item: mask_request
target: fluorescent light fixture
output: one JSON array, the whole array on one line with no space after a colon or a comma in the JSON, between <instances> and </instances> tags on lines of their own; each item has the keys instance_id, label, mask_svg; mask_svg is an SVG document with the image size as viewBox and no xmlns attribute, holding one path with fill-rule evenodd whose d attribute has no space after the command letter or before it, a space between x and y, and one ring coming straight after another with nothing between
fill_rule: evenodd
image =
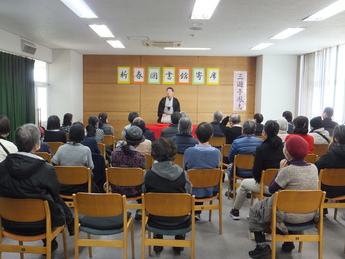
<instances>
[{"instance_id":1,"label":"fluorescent light fixture","mask_svg":"<svg viewBox=\"0 0 345 259\"><path fill-rule=\"evenodd\" d=\"M304 30L306 28L287 28L287 29L272 37L269 39L285 39L299 32Z\"/></svg>"},{"instance_id":2,"label":"fluorescent light fixture","mask_svg":"<svg viewBox=\"0 0 345 259\"><path fill-rule=\"evenodd\" d=\"M123 44L118 40L107 40L108 43L114 48L125 48Z\"/></svg>"},{"instance_id":3,"label":"fluorescent light fixture","mask_svg":"<svg viewBox=\"0 0 345 259\"><path fill-rule=\"evenodd\" d=\"M211 50L211 48L189 48L173 47L166 47L163 49L168 50Z\"/></svg>"},{"instance_id":4,"label":"fluorescent light fixture","mask_svg":"<svg viewBox=\"0 0 345 259\"><path fill-rule=\"evenodd\" d=\"M105 37L114 38L114 36L111 32L107 27L106 25L88 25L101 37Z\"/></svg>"},{"instance_id":5,"label":"fluorescent light fixture","mask_svg":"<svg viewBox=\"0 0 345 259\"><path fill-rule=\"evenodd\" d=\"M314 14L304 19L303 21L322 21L341 12L345 10L345 0L339 0L321 10Z\"/></svg>"},{"instance_id":6,"label":"fluorescent light fixture","mask_svg":"<svg viewBox=\"0 0 345 259\"><path fill-rule=\"evenodd\" d=\"M65 5L77 15L82 18L98 18L94 13L83 0L61 0Z\"/></svg>"},{"instance_id":7,"label":"fluorescent light fixture","mask_svg":"<svg viewBox=\"0 0 345 259\"><path fill-rule=\"evenodd\" d=\"M191 19L210 19L213 13L219 2L219 0L195 0L195 3L192 14Z\"/></svg>"},{"instance_id":8,"label":"fluorescent light fixture","mask_svg":"<svg viewBox=\"0 0 345 259\"><path fill-rule=\"evenodd\" d=\"M261 43L251 48L250 50L261 50L274 44L272 43Z\"/></svg>"}]
</instances>

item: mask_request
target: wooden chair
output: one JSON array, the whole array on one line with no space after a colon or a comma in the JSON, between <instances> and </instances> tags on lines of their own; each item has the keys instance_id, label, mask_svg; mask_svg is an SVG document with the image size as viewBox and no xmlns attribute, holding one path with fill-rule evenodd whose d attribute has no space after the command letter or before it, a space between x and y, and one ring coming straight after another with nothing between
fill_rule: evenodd
<instances>
[{"instance_id":1,"label":"wooden chair","mask_svg":"<svg viewBox=\"0 0 345 259\"><path fill-rule=\"evenodd\" d=\"M52 163L51 160L52 157L51 154L50 154L46 152L35 152L34 154L38 155L39 156L45 160L49 163L51 164Z\"/></svg>"},{"instance_id":2,"label":"wooden chair","mask_svg":"<svg viewBox=\"0 0 345 259\"><path fill-rule=\"evenodd\" d=\"M82 166L54 166L58 179L61 184L70 185L76 185L87 184L87 190L90 194L92 191L92 185L91 172L89 168ZM73 196L71 195L66 195L60 194L60 195L65 201L68 207L74 207L73 200Z\"/></svg>"},{"instance_id":3,"label":"wooden chair","mask_svg":"<svg viewBox=\"0 0 345 259\"><path fill-rule=\"evenodd\" d=\"M314 154L308 154L304 159L306 162L314 164L318 159L318 155Z\"/></svg>"},{"instance_id":4,"label":"wooden chair","mask_svg":"<svg viewBox=\"0 0 345 259\"><path fill-rule=\"evenodd\" d=\"M227 137L217 137L213 136L209 141L209 144L214 147L221 147L225 144L226 138Z\"/></svg>"},{"instance_id":5,"label":"wooden chair","mask_svg":"<svg viewBox=\"0 0 345 259\"><path fill-rule=\"evenodd\" d=\"M231 149L231 144L224 144L221 149L221 150L222 162L223 160L224 155L226 157L228 157L230 149ZM224 168L225 166L224 173L228 172L227 171L227 168L228 164L223 162L222 163L222 167Z\"/></svg>"},{"instance_id":6,"label":"wooden chair","mask_svg":"<svg viewBox=\"0 0 345 259\"><path fill-rule=\"evenodd\" d=\"M184 154L176 154L173 163L178 165L182 168L184 168L183 161L184 163Z\"/></svg>"},{"instance_id":7,"label":"wooden chair","mask_svg":"<svg viewBox=\"0 0 345 259\"><path fill-rule=\"evenodd\" d=\"M46 228L45 233L38 235L21 235L13 234L3 229L2 222L0 219L0 259L1 257L1 252L9 252L20 253L20 258L24 259L24 253L45 254L47 259L50 259L52 251L51 242L59 233L63 233L64 258L68 258L67 244L66 239L66 230L65 225L53 228L52 227L50 210L48 201L37 199L17 199L2 197L0 197L0 217L9 220L19 222L36 222L45 220ZM46 246L34 246L24 245L23 242L41 241L39 240L46 239ZM18 241L20 245L3 244L3 237Z\"/></svg>"},{"instance_id":8,"label":"wooden chair","mask_svg":"<svg viewBox=\"0 0 345 259\"><path fill-rule=\"evenodd\" d=\"M238 168L250 170L252 170L254 162L254 156L250 154L238 154L240 155L235 155L233 166L233 180L232 178L233 184L233 199L235 202L236 196L236 188L240 186L240 183L237 182L237 180L249 179L247 178L239 177L237 174L237 172ZM230 196L230 181L229 179L228 190L228 200Z\"/></svg>"},{"instance_id":9,"label":"wooden chair","mask_svg":"<svg viewBox=\"0 0 345 259\"><path fill-rule=\"evenodd\" d=\"M115 148L115 137L111 135L104 135L103 144L104 142L105 146L112 146L112 149L110 150L114 150Z\"/></svg>"},{"instance_id":10,"label":"wooden chair","mask_svg":"<svg viewBox=\"0 0 345 259\"><path fill-rule=\"evenodd\" d=\"M335 187L338 186L345 186L345 169L343 168L326 168L328 169L324 169L320 170L319 179L319 187L321 190L322 184ZM327 192L326 194L326 198L329 202L324 203L324 208L334 208L334 219L338 218L337 217L337 212L338 208L345 208L345 203L339 203L339 201L344 200L345 200L345 195L343 196L332 198L327 197Z\"/></svg>"},{"instance_id":11,"label":"wooden chair","mask_svg":"<svg viewBox=\"0 0 345 259\"><path fill-rule=\"evenodd\" d=\"M146 162L145 169L150 169L152 166L154 162L153 157L152 158L151 154L144 154L146 159Z\"/></svg>"},{"instance_id":12,"label":"wooden chair","mask_svg":"<svg viewBox=\"0 0 345 259\"><path fill-rule=\"evenodd\" d=\"M258 138L262 139L264 142L265 138L266 137L259 135L261 136L255 136Z\"/></svg>"},{"instance_id":13,"label":"wooden chair","mask_svg":"<svg viewBox=\"0 0 345 259\"><path fill-rule=\"evenodd\" d=\"M251 201L250 205L252 206L255 198L256 199L261 200L269 196L271 196L264 193L265 186L269 186L271 182L279 170L280 169L267 169L262 171L260 183L260 192L258 193L251 192Z\"/></svg>"},{"instance_id":14,"label":"wooden chair","mask_svg":"<svg viewBox=\"0 0 345 259\"><path fill-rule=\"evenodd\" d=\"M60 142L46 142L50 147L51 151L53 155L56 154L57 151L59 147L65 144L66 143Z\"/></svg>"},{"instance_id":15,"label":"wooden chair","mask_svg":"<svg viewBox=\"0 0 345 259\"><path fill-rule=\"evenodd\" d=\"M104 157L106 167L109 167L109 161L107 160L106 153L106 145L103 143L97 143L98 146L100 150L101 155Z\"/></svg>"},{"instance_id":16,"label":"wooden chair","mask_svg":"<svg viewBox=\"0 0 345 259\"><path fill-rule=\"evenodd\" d=\"M276 242L292 242L296 241L299 242L299 252L302 252L302 246L304 241L318 242L318 258L322 259L323 235L323 202L326 194L320 190L299 191L295 190L283 190L274 194L274 199L272 207L272 217L271 228L272 234L272 253L271 258L276 259ZM276 228L277 220L276 222L277 210L288 213L306 213L313 212L318 210L320 215L319 223L311 222L300 224L285 224L290 231L298 231L303 233L299 234L279 235L276 232ZM312 234L304 235L303 231L317 227L317 234Z\"/></svg>"},{"instance_id":17,"label":"wooden chair","mask_svg":"<svg viewBox=\"0 0 345 259\"><path fill-rule=\"evenodd\" d=\"M317 145L314 145L313 153L317 155L319 156L317 157L320 157L328 151L329 145L330 144L321 144Z\"/></svg>"},{"instance_id":18,"label":"wooden chair","mask_svg":"<svg viewBox=\"0 0 345 259\"><path fill-rule=\"evenodd\" d=\"M195 205L195 211L204 210L209 210L209 222L212 218L212 210L219 210L219 234L222 234L222 180L223 174L221 169L216 168L214 169L191 169L187 171L190 181L195 188L205 188L209 187L218 186L218 193L211 197L207 198L195 198L195 202L209 202L209 204ZM218 204L213 204L213 200L218 200Z\"/></svg>"},{"instance_id":19,"label":"wooden chair","mask_svg":"<svg viewBox=\"0 0 345 259\"><path fill-rule=\"evenodd\" d=\"M135 255L134 248L134 232L133 217L127 211L126 197L119 194L78 193L73 195L74 205L75 238L75 259L79 258L79 246L85 246L89 247L89 257L92 257L92 247L123 247L123 258L127 259L127 242L129 229L131 233L132 259ZM117 234L123 232L123 237L121 240L101 239L91 239L91 235L105 236ZM80 232L87 232L87 239L80 238ZM79 220L80 214L84 215L81 220Z\"/></svg>"},{"instance_id":20,"label":"wooden chair","mask_svg":"<svg viewBox=\"0 0 345 259\"><path fill-rule=\"evenodd\" d=\"M149 246L149 254L151 257L151 246L156 245L156 246L189 247L191 248L191 259L194 259L195 249L195 213L194 209L195 201L194 196L183 193L148 193L142 196L143 209L142 228L142 259L145 259L145 246ZM148 225L147 226L148 218L147 214L166 217L174 217L190 215L191 219L191 224L189 228L171 231L162 229L153 228ZM163 235L180 235L191 232L191 236L189 240L158 239L153 239L151 233L151 232ZM148 233L146 238L146 229Z\"/></svg>"},{"instance_id":21,"label":"wooden chair","mask_svg":"<svg viewBox=\"0 0 345 259\"><path fill-rule=\"evenodd\" d=\"M111 167L106 169L106 192L109 193L111 192L111 188L109 188L111 184L121 186L137 186L142 184L143 182L143 175L145 171L143 169L139 168L125 168L115 167ZM131 209L141 209L143 205L134 203L130 203L126 206ZM126 197L127 202L128 201L135 201L141 199L141 193L139 196L133 197Z\"/></svg>"}]
</instances>

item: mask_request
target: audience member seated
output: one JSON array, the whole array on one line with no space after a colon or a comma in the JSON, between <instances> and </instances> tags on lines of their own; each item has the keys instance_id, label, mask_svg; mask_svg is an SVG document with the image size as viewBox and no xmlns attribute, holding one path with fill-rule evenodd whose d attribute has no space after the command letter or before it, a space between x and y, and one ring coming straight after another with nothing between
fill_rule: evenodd
<instances>
[{"instance_id":1,"label":"audience member seated","mask_svg":"<svg viewBox=\"0 0 345 259\"><path fill-rule=\"evenodd\" d=\"M66 136L65 132L61 131L60 128L60 121L59 117L55 115L52 115L48 117L47 125L47 129L45 133L44 142L61 142L66 143Z\"/></svg>"},{"instance_id":2,"label":"audience member seated","mask_svg":"<svg viewBox=\"0 0 345 259\"><path fill-rule=\"evenodd\" d=\"M68 143L59 147L56 153L52 159L52 164L60 166L84 166L93 170L94 166L93 162L90 148L85 146L80 143L85 139L84 131L84 127L79 123L74 123L70 129L70 137ZM70 186L66 185L62 185L61 190L61 194L68 195L79 192L87 192L87 183L82 185L76 185Z\"/></svg>"},{"instance_id":3,"label":"audience member seated","mask_svg":"<svg viewBox=\"0 0 345 259\"><path fill-rule=\"evenodd\" d=\"M98 143L102 143L104 138L104 134L103 130L99 128L99 120L96 116L92 115L93 116L90 116L88 120L88 124L96 128L96 134L95 138L97 142Z\"/></svg>"},{"instance_id":4,"label":"audience member seated","mask_svg":"<svg viewBox=\"0 0 345 259\"><path fill-rule=\"evenodd\" d=\"M327 144L331 143L330 142L330 139L329 132L323 128L322 124L322 120L321 116L317 116L310 120L311 131L309 133L314 139L314 145Z\"/></svg>"},{"instance_id":5,"label":"audience member seated","mask_svg":"<svg viewBox=\"0 0 345 259\"><path fill-rule=\"evenodd\" d=\"M116 148L112 153L112 161L111 163L112 167L136 168L140 168L145 169L146 161L145 156L136 150L137 146L145 140L142 130L136 126L130 126L126 131L123 142L121 147ZM142 185L131 187L133 186L121 186L111 185L111 189L113 193L118 193L122 195L126 195L128 197L135 197L141 194ZM136 211L135 219L141 219L141 209ZM138 200L138 203L141 203L141 200Z\"/></svg>"},{"instance_id":6,"label":"audience member seated","mask_svg":"<svg viewBox=\"0 0 345 259\"><path fill-rule=\"evenodd\" d=\"M60 183L58 180L53 166L49 164L42 158L34 154L40 145L40 133L37 127L33 124L26 124L16 128L15 137L19 152L8 155L4 161L0 165L0 196L4 197L17 198L21 199L26 198L42 199L48 201L50 209L52 223L52 227L56 227L61 226L67 223L70 235L74 235L74 225L73 216L70 210L65 203L60 197ZM2 223L5 230L11 233L19 235L39 235L45 233L46 229L45 221L35 222L14 222L2 218ZM52 240L52 251L56 250L58 246L56 239ZM45 246L45 240L43 242Z\"/></svg>"},{"instance_id":7,"label":"audience member seated","mask_svg":"<svg viewBox=\"0 0 345 259\"><path fill-rule=\"evenodd\" d=\"M304 161L304 157L308 154L308 143L301 137L297 135L293 135L286 142L284 150L285 159L280 162L280 169L276 177L271 183L269 187L269 192L274 193L279 190L318 190L318 176L317 169L314 164L310 164ZM269 256L271 253L271 248L266 242L263 231L269 227L271 223L271 208L273 203L274 195L270 197L262 200L253 205L250 209L249 214L249 230L255 233L256 248L248 253L251 258L259 258L263 256ZM277 222L285 234L289 234L284 223L284 222L294 224L304 223L313 220L316 213L295 214L289 213L284 213L277 211ZM284 242L282 246L282 250L288 252L292 251L295 247L293 242Z\"/></svg>"},{"instance_id":8,"label":"audience member seated","mask_svg":"<svg viewBox=\"0 0 345 259\"><path fill-rule=\"evenodd\" d=\"M333 147L329 149L327 153L321 156L315 164L318 169L319 170L327 168L345 168L345 125L337 125L334 129L334 143ZM327 192L327 197L332 198L341 196L345 195L345 186L329 187L331 186L323 185L321 187L322 190Z\"/></svg>"},{"instance_id":9,"label":"audience member seated","mask_svg":"<svg viewBox=\"0 0 345 259\"><path fill-rule=\"evenodd\" d=\"M285 139L288 134L287 131L288 127L288 123L286 119L283 117L279 119L278 118L277 122L279 126L279 131L277 135L279 137L282 139L282 142L285 142Z\"/></svg>"},{"instance_id":10,"label":"audience member seated","mask_svg":"<svg viewBox=\"0 0 345 259\"><path fill-rule=\"evenodd\" d=\"M177 151L176 145L170 138L159 138L154 142L153 142L151 155L157 162L153 164L152 168L145 173L143 178L144 180L142 189L144 193L152 192L157 193L192 193L192 186L188 179L187 173L180 167L172 162ZM176 229L187 228L191 224L189 215L178 217L158 217L153 215L149 215L148 225L152 227L175 230ZM163 246L154 246L154 252L160 252L163 250ZM176 235L174 239L185 239L185 235ZM177 247L172 248L177 252L183 251L183 248ZM154 233L153 237L162 239L163 236Z\"/></svg>"},{"instance_id":11,"label":"audience member seated","mask_svg":"<svg viewBox=\"0 0 345 259\"><path fill-rule=\"evenodd\" d=\"M178 124L178 133L174 136L171 138L175 143L177 146L177 153L180 154L184 154L185 150L190 147L194 147L198 142L192 135L192 122L190 118L188 117L181 117Z\"/></svg>"},{"instance_id":12,"label":"audience member seated","mask_svg":"<svg viewBox=\"0 0 345 259\"><path fill-rule=\"evenodd\" d=\"M130 112L128 116L128 118L129 124L126 126L124 128L121 134L123 140L125 138L126 130L130 127L133 122L135 118L139 117L139 116L138 112Z\"/></svg>"},{"instance_id":13,"label":"audience member seated","mask_svg":"<svg viewBox=\"0 0 345 259\"><path fill-rule=\"evenodd\" d=\"M139 144L136 148L136 150L143 154L151 154L152 144L151 140L147 139L144 135L145 139L145 140ZM144 121L139 119L135 119L132 124L132 126L136 126L139 127L144 133L146 130L146 125ZM139 116L138 118L140 118Z\"/></svg>"},{"instance_id":14,"label":"audience member seated","mask_svg":"<svg viewBox=\"0 0 345 259\"><path fill-rule=\"evenodd\" d=\"M214 131L212 126L210 123L202 122L198 126L195 132L200 143L196 145L185 150L184 157L184 170L195 169L208 169L219 168L221 155L220 150L210 145L209 141L212 136ZM192 194L197 198L203 198L212 197L214 192L217 193L218 191L218 186L207 188L193 188ZM201 211L196 211L195 213L196 219L200 219ZM197 202L196 205L202 205L202 202Z\"/></svg>"},{"instance_id":15,"label":"audience member seated","mask_svg":"<svg viewBox=\"0 0 345 259\"><path fill-rule=\"evenodd\" d=\"M172 123L168 128L162 129L161 133L161 137L170 138L174 136L178 133L178 123L181 117L182 117L180 112L175 111L171 116L171 119Z\"/></svg>"},{"instance_id":16,"label":"audience member seated","mask_svg":"<svg viewBox=\"0 0 345 259\"><path fill-rule=\"evenodd\" d=\"M293 133L294 134L290 134L285 138L285 142L291 137L296 135L300 136L304 139L305 139L308 144L309 150L308 148L308 153L311 154L313 153L314 145L314 138L310 135L308 135L308 127L309 121L307 117L303 116L297 116L293 121L294 128Z\"/></svg>"},{"instance_id":17,"label":"audience member seated","mask_svg":"<svg viewBox=\"0 0 345 259\"><path fill-rule=\"evenodd\" d=\"M291 112L289 111L284 111L282 115L282 117L283 117L287 120L288 124L287 134L288 132L288 134L292 134L293 132L293 126L292 119L293 117Z\"/></svg>"},{"instance_id":18,"label":"audience member seated","mask_svg":"<svg viewBox=\"0 0 345 259\"><path fill-rule=\"evenodd\" d=\"M72 124L73 115L70 113L66 113L64 116L62 126L60 127L60 131L62 131L66 134L68 134L71 126Z\"/></svg>"},{"instance_id":19,"label":"audience member seated","mask_svg":"<svg viewBox=\"0 0 345 259\"><path fill-rule=\"evenodd\" d=\"M242 128L240 124L241 122L241 118L239 114L237 113L232 113L231 115L224 118L220 124L220 127L226 138L226 144L232 144L232 143L236 138L242 134ZM229 121L230 127L226 127L226 126ZM228 163L225 161L224 161L224 162Z\"/></svg>"},{"instance_id":20,"label":"audience member seated","mask_svg":"<svg viewBox=\"0 0 345 259\"><path fill-rule=\"evenodd\" d=\"M225 137L224 133L223 132L220 128L220 122L222 121L223 117L223 113L220 111L216 111L213 116L213 122L212 120L211 124L214 130L214 132L213 136L216 137Z\"/></svg>"},{"instance_id":21,"label":"audience member seated","mask_svg":"<svg viewBox=\"0 0 345 259\"><path fill-rule=\"evenodd\" d=\"M324 128L324 129L328 131L330 136L332 137L333 135L334 129L337 124L338 126L338 123L332 120L333 112L334 114L334 109L330 107L326 107L323 112L322 117L323 118L322 125Z\"/></svg>"},{"instance_id":22,"label":"audience member seated","mask_svg":"<svg viewBox=\"0 0 345 259\"><path fill-rule=\"evenodd\" d=\"M9 155L10 153L14 153L18 151L16 145L9 141L5 139L8 136L11 129L10 126L10 122L7 116L1 115L0 116L0 162L4 160L8 154Z\"/></svg>"},{"instance_id":23,"label":"audience member seated","mask_svg":"<svg viewBox=\"0 0 345 259\"><path fill-rule=\"evenodd\" d=\"M97 142L95 138L96 134L96 129L95 127L91 125L87 125L86 128L86 136L84 140L81 144L90 148L91 153L95 153L100 154L100 150L98 146Z\"/></svg>"},{"instance_id":24,"label":"audience member seated","mask_svg":"<svg viewBox=\"0 0 345 259\"><path fill-rule=\"evenodd\" d=\"M143 131L144 137L152 142L156 139L154 132L150 130L146 127L146 125L145 123L145 127ZM144 121L143 118L139 117L137 117L132 121L134 122L138 120L140 120ZM132 124L133 126L133 123Z\"/></svg>"},{"instance_id":25,"label":"audience member seated","mask_svg":"<svg viewBox=\"0 0 345 259\"><path fill-rule=\"evenodd\" d=\"M264 119L263 115L260 113L256 113L254 116L254 121L256 124L256 128L255 135L257 136L261 136L262 134L263 129L264 125L262 124L261 124Z\"/></svg>"},{"instance_id":26,"label":"audience member seated","mask_svg":"<svg viewBox=\"0 0 345 259\"><path fill-rule=\"evenodd\" d=\"M99 121L99 128L103 130L105 136L106 135L110 135L115 136L114 132L114 128L108 123L108 117L107 113L99 113L98 117Z\"/></svg>"},{"instance_id":27,"label":"audience member seated","mask_svg":"<svg viewBox=\"0 0 345 259\"><path fill-rule=\"evenodd\" d=\"M51 154L51 150L49 144L44 142L43 141L45 134L45 129L43 127L39 126L38 125L38 130L39 128L41 138L40 139L40 148L35 152L45 152Z\"/></svg>"},{"instance_id":28,"label":"audience member seated","mask_svg":"<svg viewBox=\"0 0 345 259\"><path fill-rule=\"evenodd\" d=\"M229 151L228 159L230 163L228 167L229 173L229 179L232 179L233 173L233 166L235 155L244 154L250 154L254 155L257 147L263 143L262 139L258 138L254 135L255 129L255 122L252 120L248 120L243 123L242 134L238 138L233 141L231 148ZM253 177L252 170L248 170L239 168L237 171L237 175L244 178L249 178Z\"/></svg>"},{"instance_id":29,"label":"audience member seated","mask_svg":"<svg viewBox=\"0 0 345 259\"><path fill-rule=\"evenodd\" d=\"M260 193L260 183L262 171L267 169L274 168L279 168L280 162L284 158L283 149L284 145L281 139L277 136L279 129L278 123L272 120L268 120L265 124L262 134L265 138L264 142L256 148L254 164L252 172L254 179L244 179L241 184L237 191L236 199L232 208L230 214L234 220L239 220L240 218L239 212L245 200L247 193L249 192ZM268 186L264 186L264 194L270 194L268 190Z\"/></svg>"}]
</instances>

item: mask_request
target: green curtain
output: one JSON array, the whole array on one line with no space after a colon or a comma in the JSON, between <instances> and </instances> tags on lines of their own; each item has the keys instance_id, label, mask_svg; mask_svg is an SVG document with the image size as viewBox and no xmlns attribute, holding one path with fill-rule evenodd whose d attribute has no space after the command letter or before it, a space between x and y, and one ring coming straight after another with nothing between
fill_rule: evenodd
<instances>
[{"instance_id":1,"label":"green curtain","mask_svg":"<svg viewBox=\"0 0 345 259\"><path fill-rule=\"evenodd\" d=\"M9 119L11 123L11 131L8 140L14 142L14 131L19 126L26 123L35 123L35 96L34 73L34 60L2 52L0 52L0 115L6 115Z\"/></svg>"}]
</instances>

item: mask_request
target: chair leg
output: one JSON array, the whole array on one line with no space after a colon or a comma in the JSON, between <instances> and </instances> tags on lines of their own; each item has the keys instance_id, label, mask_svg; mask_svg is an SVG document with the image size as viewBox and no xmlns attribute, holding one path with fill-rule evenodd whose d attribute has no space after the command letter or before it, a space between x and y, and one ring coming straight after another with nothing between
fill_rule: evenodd
<instances>
[{"instance_id":1,"label":"chair leg","mask_svg":"<svg viewBox=\"0 0 345 259\"><path fill-rule=\"evenodd\" d=\"M299 247L298 252L302 252L303 244L303 242L299 242Z\"/></svg>"},{"instance_id":2,"label":"chair leg","mask_svg":"<svg viewBox=\"0 0 345 259\"><path fill-rule=\"evenodd\" d=\"M275 231L272 231L272 242L271 246L272 244L271 253L271 259L276 259L276 235Z\"/></svg>"},{"instance_id":3,"label":"chair leg","mask_svg":"<svg viewBox=\"0 0 345 259\"><path fill-rule=\"evenodd\" d=\"M209 210L209 220L211 223L212 215L212 210ZM212 205L212 201L211 200L209 204Z\"/></svg>"},{"instance_id":4,"label":"chair leg","mask_svg":"<svg viewBox=\"0 0 345 259\"><path fill-rule=\"evenodd\" d=\"M150 246L148 246L148 250L149 256L152 256L152 249L151 251L152 247ZM148 238L151 239L151 233L152 232L148 231Z\"/></svg>"},{"instance_id":5,"label":"chair leg","mask_svg":"<svg viewBox=\"0 0 345 259\"><path fill-rule=\"evenodd\" d=\"M92 248L90 245L88 248L89 253L89 257L92 257ZM87 238L90 239L91 239L91 234L87 233Z\"/></svg>"},{"instance_id":6,"label":"chair leg","mask_svg":"<svg viewBox=\"0 0 345 259\"><path fill-rule=\"evenodd\" d=\"M228 185L227 198L230 199L230 188L232 179L228 179Z\"/></svg>"},{"instance_id":7,"label":"chair leg","mask_svg":"<svg viewBox=\"0 0 345 259\"><path fill-rule=\"evenodd\" d=\"M67 259L68 257L67 241L65 240L67 240L66 237L66 227L65 227L62 232L63 238L64 255L64 258Z\"/></svg>"},{"instance_id":8,"label":"chair leg","mask_svg":"<svg viewBox=\"0 0 345 259\"><path fill-rule=\"evenodd\" d=\"M335 208L334 211L334 218L336 221L337 217L338 208Z\"/></svg>"},{"instance_id":9,"label":"chair leg","mask_svg":"<svg viewBox=\"0 0 345 259\"><path fill-rule=\"evenodd\" d=\"M22 253L20 253L20 259L24 259L24 254ZM23 245L23 241L18 241L19 243L19 245Z\"/></svg>"},{"instance_id":10,"label":"chair leg","mask_svg":"<svg viewBox=\"0 0 345 259\"><path fill-rule=\"evenodd\" d=\"M132 220L131 229L131 241L132 255L132 259L136 258L135 257L134 241L134 225Z\"/></svg>"},{"instance_id":11,"label":"chair leg","mask_svg":"<svg viewBox=\"0 0 345 259\"><path fill-rule=\"evenodd\" d=\"M219 212L219 234L222 234L222 204L218 204L220 205Z\"/></svg>"}]
</instances>

